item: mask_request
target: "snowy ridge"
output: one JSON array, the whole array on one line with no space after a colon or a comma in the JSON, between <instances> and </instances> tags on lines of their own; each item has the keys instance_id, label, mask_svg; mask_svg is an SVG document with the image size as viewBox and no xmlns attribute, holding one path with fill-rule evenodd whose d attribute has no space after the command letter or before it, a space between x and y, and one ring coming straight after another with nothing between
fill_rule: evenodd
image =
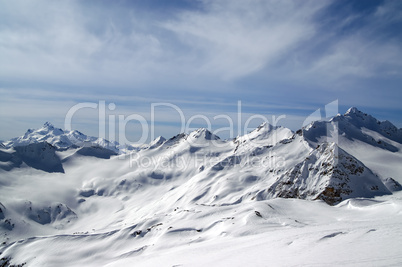
<instances>
[{"instance_id":1,"label":"snowy ridge","mask_svg":"<svg viewBox=\"0 0 402 267\"><path fill-rule=\"evenodd\" d=\"M23 146L18 146L14 148L6 150L7 149L0 149L0 169L8 170L8 171L16 167L20 167L23 163L30 167L48 172L64 172L64 170L60 159L56 153L56 148L50 144L46 142L42 142L40 143L33 143Z\"/></svg>"},{"instance_id":2,"label":"snowy ridge","mask_svg":"<svg viewBox=\"0 0 402 267\"><path fill-rule=\"evenodd\" d=\"M164 137L160 136L156 138L152 141L151 142L148 147L150 149L152 149L160 146L167 140Z\"/></svg>"},{"instance_id":3,"label":"snowy ridge","mask_svg":"<svg viewBox=\"0 0 402 267\"><path fill-rule=\"evenodd\" d=\"M208 129L203 128L199 128L201 129L198 129L189 134L190 138L196 139L200 139L211 140L217 140L221 139L217 136L211 133Z\"/></svg>"},{"instance_id":4,"label":"snowy ridge","mask_svg":"<svg viewBox=\"0 0 402 267\"><path fill-rule=\"evenodd\" d=\"M293 136L293 132L289 129L285 128L281 126L273 126L267 123L263 123L254 130L248 134L238 137L233 141L237 144L236 149L246 150L255 147L272 146L283 140L291 138Z\"/></svg>"},{"instance_id":5,"label":"snowy ridge","mask_svg":"<svg viewBox=\"0 0 402 267\"><path fill-rule=\"evenodd\" d=\"M361 141L373 146L388 150L392 152L398 151L398 148L393 145L389 140L402 144L402 129L397 129L393 124L388 121L381 122L369 115L360 111L356 108L351 108L343 115L337 115L329 121L314 121L303 129L303 134L307 140L316 144L323 142L323 138L330 137L334 137L334 135L338 135L342 138ZM367 133L367 130L376 133L383 138L377 138Z\"/></svg>"},{"instance_id":6,"label":"snowy ridge","mask_svg":"<svg viewBox=\"0 0 402 267\"><path fill-rule=\"evenodd\" d=\"M71 148L87 146L99 146L113 151L117 153L119 150L119 144L116 142L111 142L102 138L88 136L80 132L75 130L71 131L65 131L59 128L54 127L51 123L47 122L42 127L36 130L30 129L21 137L14 138L4 143L5 147L8 148L21 146L25 146L30 144L37 143L46 142L52 145L59 150L63 150Z\"/></svg>"},{"instance_id":7,"label":"snowy ridge","mask_svg":"<svg viewBox=\"0 0 402 267\"><path fill-rule=\"evenodd\" d=\"M390 122L386 120L387 121L380 121L370 115L363 112L354 107L352 107L345 113L343 117L348 121L360 128L366 128L370 130L376 131L388 138L392 140L397 142L402 143L402 129L399 129Z\"/></svg>"},{"instance_id":8,"label":"snowy ridge","mask_svg":"<svg viewBox=\"0 0 402 267\"><path fill-rule=\"evenodd\" d=\"M328 121L317 121L313 122L301 130L301 134L311 147L315 147L326 142L336 142L339 147L362 162L384 180L389 177L393 178L401 182L402 165L397 163L402 161L402 129L398 129L388 121L381 122L369 115L360 111L356 108L351 108L343 115L338 115Z\"/></svg>"}]
</instances>

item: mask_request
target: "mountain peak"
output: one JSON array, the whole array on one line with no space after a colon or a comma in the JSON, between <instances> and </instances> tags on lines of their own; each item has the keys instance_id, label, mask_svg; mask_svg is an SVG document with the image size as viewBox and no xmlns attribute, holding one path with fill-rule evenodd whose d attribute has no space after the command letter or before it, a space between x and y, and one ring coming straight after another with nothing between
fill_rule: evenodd
<instances>
[{"instance_id":1,"label":"mountain peak","mask_svg":"<svg viewBox=\"0 0 402 267\"><path fill-rule=\"evenodd\" d=\"M372 197L391 193L377 176L361 162L353 156L342 149L334 142L322 143L314 150L301 162L280 176L280 177L268 190L268 196L275 197L313 199L321 199L331 206L349 198L362 197Z\"/></svg>"},{"instance_id":2,"label":"mountain peak","mask_svg":"<svg viewBox=\"0 0 402 267\"><path fill-rule=\"evenodd\" d=\"M167 140L163 137L163 136L159 136L153 140L156 142L163 142Z\"/></svg>"},{"instance_id":3,"label":"mountain peak","mask_svg":"<svg viewBox=\"0 0 402 267\"><path fill-rule=\"evenodd\" d=\"M204 128L200 128L190 133L190 135L191 137L196 138L202 137L207 140L216 140L220 139L220 138L209 131L208 129Z\"/></svg>"},{"instance_id":4,"label":"mountain peak","mask_svg":"<svg viewBox=\"0 0 402 267\"><path fill-rule=\"evenodd\" d=\"M47 135L47 134L55 136L58 136L64 134L64 132L62 129L58 128L56 128L53 124L49 122L45 122L42 128L34 131L31 133L38 133L42 135Z\"/></svg>"},{"instance_id":5,"label":"mountain peak","mask_svg":"<svg viewBox=\"0 0 402 267\"><path fill-rule=\"evenodd\" d=\"M357 108L356 107L352 107L348 109L344 115L347 116L345 115L356 114L365 114Z\"/></svg>"},{"instance_id":6,"label":"mountain peak","mask_svg":"<svg viewBox=\"0 0 402 267\"><path fill-rule=\"evenodd\" d=\"M55 128L54 127L54 125L53 124L49 122L45 122L43 126L43 127L51 129Z\"/></svg>"},{"instance_id":7,"label":"mountain peak","mask_svg":"<svg viewBox=\"0 0 402 267\"><path fill-rule=\"evenodd\" d=\"M158 137L154 139L154 140L150 142L149 147L150 148L155 148L163 144L166 140L164 137L160 136L158 136Z\"/></svg>"},{"instance_id":8,"label":"mountain peak","mask_svg":"<svg viewBox=\"0 0 402 267\"><path fill-rule=\"evenodd\" d=\"M257 132L262 130L269 131L270 131L275 128L275 127L268 123L268 122L264 122L258 126L254 131L253 129L253 133L255 131Z\"/></svg>"},{"instance_id":9,"label":"mountain peak","mask_svg":"<svg viewBox=\"0 0 402 267\"><path fill-rule=\"evenodd\" d=\"M78 146L84 146L87 144L100 146L116 152L118 151L118 144L109 142L110 141L104 139L100 139L96 137L87 136L76 130L72 131L65 131L61 129L56 127L50 122L45 122L41 128L35 130L33 129L28 129L26 133L22 136L14 138L4 144L7 148L12 147L21 146L25 146L34 143L39 143L45 141L54 146L58 149L62 149L62 150Z\"/></svg>"}]
</instances>

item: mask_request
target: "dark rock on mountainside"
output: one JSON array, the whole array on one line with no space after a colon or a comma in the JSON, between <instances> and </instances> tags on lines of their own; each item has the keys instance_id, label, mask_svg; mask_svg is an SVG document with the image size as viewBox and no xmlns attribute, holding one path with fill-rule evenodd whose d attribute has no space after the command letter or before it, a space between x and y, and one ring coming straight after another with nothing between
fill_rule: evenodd
<instances>
[{"instance_id":1,"label":"dark rock on mountainside","mask_svg":"<svg viewBox=\"0 0 402 267\"><path fill-rule=\"evenodd\" d=\"M320 199L331 205L336 204L346 199L356 197L372 197L391 193L378 176L377 176L361 162L340 148L334 143L326 143L321 145L316 149L304 160L286 172L265 192L260 193L261 196L265 194L264 198L280 197L287 198L295 198L315 200Z\"/></svg>"},{"instance_id":2,"label":"dark rock on mountainside","mask_svg":"<svg viewBox=\"0 0 402 267\"><path fill-rule=\"evenodd\" d=\"M22 146L17 146L13 148L9 149L0 149L0 168L8 171L16 167L20 167L24 163L30 167L48 172L60 172L65 173L60 159L56 153L56 148L50 144L46 142L41 142L39 143L34 143Z\"/></svg>"},{"instance_id":3,"label":"dark rock on mountainside","mask_svg":"<svg viewBox=\"0 0 402 267\"><path fill-rule=\"evenodd\" d=\"M36 143L25 146L19 146L14 148L17 154L22 160L26 164L31 167L48 172L60 172L65 173L60 159L56 154L56 148L50 144L46 142L42 142L40 143Z\"/></svg>"}]
</instances>

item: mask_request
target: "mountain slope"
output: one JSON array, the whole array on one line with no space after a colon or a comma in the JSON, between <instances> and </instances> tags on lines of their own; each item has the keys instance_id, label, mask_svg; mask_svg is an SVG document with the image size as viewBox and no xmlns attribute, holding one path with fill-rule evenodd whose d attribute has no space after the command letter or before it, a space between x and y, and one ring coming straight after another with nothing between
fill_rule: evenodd
<instances>
[{"instance_id":1,"label":"mountain slope","mask_svg":"<svg viewBox=\"0 0 402 267\"><path fill-rule=\"evenodd\" d=\"M348 198L363 197L369 198L380 195L391 194L391 193L380 179L369 169L365 165L333 143L324 143L312 152L307 158L284 174L267 190L265 198L279 197L309 199L311 200L320 199L331 205L336 204Z\"/></svg>"},{"instance_id":2,"label":"mountain slope","mask_svg":"<svg viewBox=\"0 0 402 267\"><path fill-rule=\"evenodd\" d=\"M63 166L61 161L59 157L56 153L56 148L50 144L45 141L44 142L32 143L27 145L17 146L11 149L0 149L0 168L9 171L16 167L20 167L23 162L30 167L48 172L64 172Z\"/></svg>"},{"instance_id":3,"label":"mountain slope","mask_svg":"<svg viewBox=\"0 0 402 267\"><path fill-rule=\"evenodd\" d=\"M397 129L394 125L387 121L381 122L369 115L360 111L355 108L351 108L343 115L337 115L329 121L316 121L307 126L303 130L303 134L309 142L318 143L323 142L325 138L330 138L334 139L341 138L360 141L372 146L384 149L393 152L397 152L399 149L392 144L389 140L402 143L402 129ZM384 138L379 139L368 133L367 130L374 132L383 137Z\"/></svg>"},{"instance_id":4,"label":"mountain slope","mask_svg":"<svg viewBox=\"0 0 402 267\"><path fill-rule=\"evenodd\" d=\"M343 115L338 115L328 121L318 121L314 122L302 129L302 134L312 148L324 142L336 142L338 146L361 161L375 173L383 179L390 177L402 183L402 164L398 164L402 161L402 129L398 129L388 121L381 122L370 115L362 112L355 108L351 108Z\"/></svg>"},{"instance_id":5,"label":"mountain slope","mask_svg":"<svg viewBox=\"0 0 402 267\"><path fill-rule=\"evenodd\" d=\"M241 136L237 137L234 141L237 145L235 150L237 151L238 149L243 150L251 149L256 147L271 146L275 145L282 140L291 138L293 136L293 132L289 129L279 126L273 126L267 123L263 123L254 130L248 134Z\"/></svg>"}]
</instances>

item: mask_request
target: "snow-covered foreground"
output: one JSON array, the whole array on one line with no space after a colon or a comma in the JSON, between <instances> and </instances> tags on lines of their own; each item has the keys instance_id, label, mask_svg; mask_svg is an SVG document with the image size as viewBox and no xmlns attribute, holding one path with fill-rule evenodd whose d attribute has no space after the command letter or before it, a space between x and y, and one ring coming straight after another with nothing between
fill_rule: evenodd
<instances>
[{"instance_id":1,"label":"snow-covered foreground","mask_svg":"<svg viewBox=\"0 0 402 267\"><path fill-rule=\"evenodd\" d=\"M313 202L295 199L277 199L223 207L200 206L196 205L178 208L167 213L158 213L145 218L139 225L128 225L110 231L91 229L85 221L73 228L89 229L84 233L71 233L73 229L22 240L7 247L4 254L13 256L13 261L17 263L28 262L30 266L224 266L340 266L400 266L402 259L400 248L402 241L402 194L398 193L392 196L364 199L346 200L333 208L322 202ZM113 217L118 218L118 212L107 212L103 215L107 221ZM102 216L94 215L93 220L102 220Z\"/></svg>"},{"instance_id":2,"label":"snow-covered foreground","mask_svg":"<svg viewBox=\"0 0 402 267\"><path fill-rule=\"evenodd\" d=\"M30 130L23 136L7 142L0 147L0 205L1 263L24 264L30 266L267 266L402 266L402 254L399 247L402 242L402 160L402 130L351 108L345 115L339 115L327 122L315 122L295 133L286 128L262 125L250 133L232 140L221 140L206 129L178 135L168 140L159 138L148 145L131 149L120 155L109 149L110 142L81 146L74 136L78 136L87 143L97 139L72 131L67 132L48 124L36 131Z\"/></svg>"},{"instance_id":3,"label":"snow-covered foreground","mask_svg":"<svg viewBox=\"0 0 402 267\"><path fill-rule=\"evenodd\" d=\"M215 237L198 242L204 238L202 234L197 235L182 233L182 238L188 240L188 244L180 247L164 250L145 252L137 258L127 258L114 262L110 266L128 265L135 266L250 266L400 266L402 259L400 245L402 241L401 218L401 195L396 197L391 199L363 200L348 200L336 207L329 207L320 203L306 203L306 201L277 199L247 206L242 214L235 213L235 218L230 222L220 220L221 226L215 230ZM262 217L254 217L253 210L261 211Z\"/></svg>"}]
</instances>

